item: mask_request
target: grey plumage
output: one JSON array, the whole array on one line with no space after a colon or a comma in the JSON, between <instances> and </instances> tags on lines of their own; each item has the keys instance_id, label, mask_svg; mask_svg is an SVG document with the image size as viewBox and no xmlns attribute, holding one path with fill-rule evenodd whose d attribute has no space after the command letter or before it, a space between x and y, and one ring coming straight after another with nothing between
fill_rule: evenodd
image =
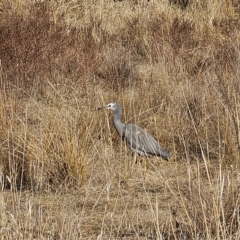
<instances>
[{"instance_id":1,"label":"grey plumage","mask_svg":"<svg viewBox=\"0 0 240 240\"><path fill-rule=\"evenodd\" d=\"M136 125L132 124L125 124L121 122L121 118L122 112L121 106L118 103L114 102L115 103L110 103L106 106L97 109L99 110L104 108L109 109L114 111L113 122L115 127L117 131L121 137L126 143L129 148L137 153L142 156L157 156L161 157L166 160L170 157L169 153L159 145L159 143L155 140L153 136L149 134L146 130Z\"/></svg>"}]
</instances>

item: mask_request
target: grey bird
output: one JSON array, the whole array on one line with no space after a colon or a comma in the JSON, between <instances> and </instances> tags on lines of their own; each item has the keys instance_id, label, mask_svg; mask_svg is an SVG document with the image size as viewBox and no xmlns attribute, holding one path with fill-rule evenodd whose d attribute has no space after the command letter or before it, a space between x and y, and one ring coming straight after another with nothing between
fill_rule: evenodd
<instances>
[{"instance_id":1,"label":"grey bird","mask_svg":"<svg viewBox=\"0 0 240 240\"><path fill-rule=\"evenodd\" d=\"M98 108L98 110L103 109L109 109L114 111L113 122L115 127L117 131L121 137L126 143L129 148L140 155L143 156L147 157L152 156L157 156L161 157L165 160L169 160L168 159L171 155L166 150L162 148L153 136L149 134L146 130L136 125L132 124L126 124L121 122L122 110L121 106L116 102L112 102L114 103L110 103L103 107Z\"/></svg>"}]
</instances>

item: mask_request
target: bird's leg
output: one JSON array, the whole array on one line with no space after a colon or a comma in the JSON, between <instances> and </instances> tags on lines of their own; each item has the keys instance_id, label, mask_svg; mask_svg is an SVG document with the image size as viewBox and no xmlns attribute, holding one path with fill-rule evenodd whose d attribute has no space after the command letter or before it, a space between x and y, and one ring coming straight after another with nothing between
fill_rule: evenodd
<instances>
[{"instance_id":1,"label":"bird's leg","mask_svg":"<svg viewBox=\"0 0 240 240\"><path fill-rule=\"evenodd\" d=\"M147 171L147 162L145 157L143 157L144 169L143 175L144 179L145 179Z\"/></svg>"},{"instance_id":2,"label":"bird's leg","mask_svg":"<svg viewBox=\"0 0 240 240\"><path fill-rule=\"evenodd\" d=\"M135 163L136 165L138 161L137 158L137 153L134 152L133 160L132 165L132 171L134 169L135 165Z\"/></svg>"},{"instance_id":3,"label":"bird's leg","mask_svg":"<svg viewBox=\"0 0 240 240\"><path fill-rule=\"evenodd\" d=\"M138 154L135 152L131 153L133 154L133 159L134 159L133 163L137 164L138 163L138 159L137 158Z\"/></svg>"}]
</instances>

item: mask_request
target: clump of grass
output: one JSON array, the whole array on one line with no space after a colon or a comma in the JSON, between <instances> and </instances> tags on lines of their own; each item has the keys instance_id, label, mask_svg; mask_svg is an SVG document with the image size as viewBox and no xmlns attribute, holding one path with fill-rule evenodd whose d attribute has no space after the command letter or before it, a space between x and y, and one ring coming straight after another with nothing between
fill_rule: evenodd
<instances>
[{"instance_id":1,"label":"clump of grass","mask_svg":"<svg viewBox=\"0 0 240 240\"><path fill-rule=\"evenodd\" d=\"M236 183L234 180L234 173L222 173L222 175L217 175L221 173L221 169L218 173L211 172L217 169L211 170L206 164L201 171L200 169L193 170L196 171L192 176L192 171L189 169L189 183L180 183L184 185L178 187L181 195L178 198L180 208L183 207L185 213L181 212L181 216L175 217L177 228L181 231L183 235L187 233L191 235L187 237L193 237L200 236L206 238L218 237L219 238L227 238L227 236L233 236L238 230L239 223L237 219L238 217L236 213L238 207L239 197L236 191ZM209 183L204 182L204 189L202 185L202 176L198 176L193 179L193 175L203 173L204 168L209 178ZM190 180L194 182L194 185Z\"/></svg>"},{"instance_id":2,"label":"clump of grass","mask_svg":"<svg viewBox=\"0 0 240 240\"><path fill-rule=\"evenodd\" d=\"M24 6L17 2L4 2L1 14L0 75L0 120L1 164L0 169L2 194L0 200L2 206L0 231L2 236L28 238L108 238L197 239L239 239L239 234L239 123L239 91L238 68L239 64L237 6L228 1L222 3L218 0L212 2L190 1L186 8L178 9L167 2L125 1L114 2L60 1L25 2ZM136 161L117 135L111 122L111 113L94 111L96 107L117 100L123 107L123 121L135 123L146 128L172 155L168 163L155 158L147 159L148 169L144 171L141 161Z\"/></svg>"},{"instance_id":3,"label":"clump of grass","mask_svg":"<svg viewBox=\"0 0 240 240\"><path fill-rule=\"evenodd\" d=\"M5 127L4 131L1 136L2 140L2 151L5 179L5 187L13 189L38 188L36 189L50 188L63 185L77 185L81 186L87 179L89 170L88 167L95 155L88 150L91 146L93 139L91 131L94 131L94 125L88 112L80 107L78 110L68 106L65 110L64 99L60 98L55 98L56 104L52 101L52 106L42 102L38 102L33 99L29 100L29 105L21 107L22 115L17 115L13 112L16 107L15 103L7 107L6 102L0 103L5 106L7 113L3 113L1 123L5 123L6 114L10 114L11 117L9 125ZM63 105L59 108L60 100ZM87 150L84 155L83 149Z\"/></svg>"},{"instance_id":4,"label":"clump of grass","mask_svg":"<svg viewBox=\"0 0 240 240\"><path fill-rule=\"evenodd\" d=\"M97 59L96 55L99 50L98 48L102 43L97 44L92 34L93 26L80 28L80 29L73 28L69 29L63 21L54 23L53 18L53 10L47 0L40 3L29 4L26 6L28 10L23 14L13 11L6 11L1 16L1 61L5 78L9 79L8 84L33 91L34 88L40 88L45 84L40 82L42 78L52 78L52 76L61 75L74 81L86 73L88 69L94 68ZM79 55L77 56L73 53L78 49Z\"/></svg>"}]
</instances>

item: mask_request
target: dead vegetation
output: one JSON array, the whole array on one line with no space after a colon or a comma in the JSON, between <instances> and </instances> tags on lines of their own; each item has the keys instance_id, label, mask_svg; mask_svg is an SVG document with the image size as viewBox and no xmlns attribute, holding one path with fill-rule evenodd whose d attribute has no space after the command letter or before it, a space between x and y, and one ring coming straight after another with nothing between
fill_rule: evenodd
<instances>
[{"instance_id":1,"label":"dead vegetation","mask_svg":"<svg viewBox=\"0 0 240 240\"><path fill-rule=\"evenodd\" d=\"M0 147L1 154L0 235L9 239L240 239L239 182L240 131L239 118L240 97L239 66L240 59L239 48L240 33L239 6L235 1L160 1L14 1L4 0L0 7ZM167 163L155 158L149 159L146 172L140 159L136 164L134 158L121 141L112 126L110 113L95 111L96 107L117 100L124 108L124 120L146 127L171 153L172 157Z\"/></svg>"}]
</instances>

